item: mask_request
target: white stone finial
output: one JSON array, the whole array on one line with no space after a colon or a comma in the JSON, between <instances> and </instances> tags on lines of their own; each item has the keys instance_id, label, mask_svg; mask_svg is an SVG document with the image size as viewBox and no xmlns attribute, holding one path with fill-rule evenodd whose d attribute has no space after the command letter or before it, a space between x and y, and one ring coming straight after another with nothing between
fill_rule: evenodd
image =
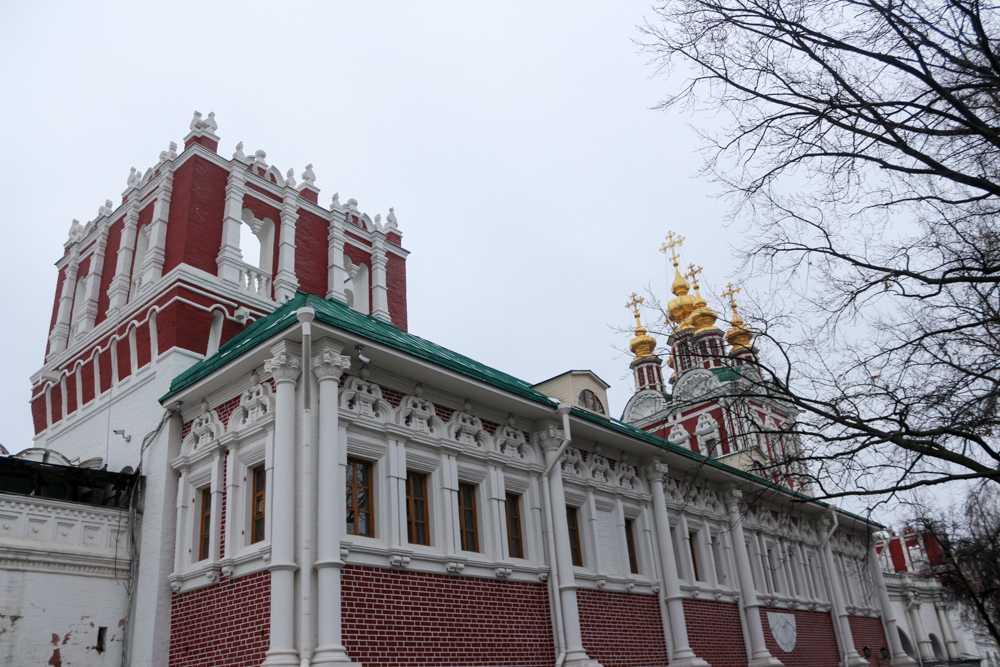
<instances>
[{"instance_id":1,"label":"white stone finial","mask_svg":"<svg viewBox=\"0 0 1000 667\"><path fill-rule=\"evenodd\" d=\"M242 141L237 144L233 157L234 160L237 160L242 162L246 160L246 156L243 150L244 144Z\"/></svg>"},{"instance_id":2,"label":"white stone finial","mask_svg":"<svg viewBox=\"0 0 1000 667\"><path fill-rule=\"evenodd\" d=\"M286 173L285 182L285 186L294 188L296 185L296 181L294 175L294 169L290 168Z\"/></svg>"},{"instance_id":3,"label":"white stone finial","mask_svg":"<svg viewBox=\"0 0 1000 667\"><path fill-rule=\"evenodd\" d=\"M373 222L375 229L381 231L382 229L381 219L381 215L377 213L373 221Z\"/></svg>"},{"instance_id":4,"label":"white stone finial","mask_svg":"<svg viewBox=\"0 0 1000 667\"><path fill-rule=\"evenodd\" d=\"M209 112L208 117L204 120L204 128L213 133L219 128L215 119L215 115L214 110L213 112Z\"/></svg>"},{"instance_id":5,"label":"white stone finial","mask_svg":"<svg viewBox=\"0 0 1000 667\"><path fill-rule=\"evenodd\" d=\"M303 172L302 176L304 184L310 186L314 186L316 177L313 169L313 165L311 164L307 164Z\"/></svg>"},{"instance_id":6,"label":"white stone finial","mask_svg":"<svg viewBox=\"0 0 1000 667\"><path fill-rule=\"evenodd\" d=\"M141 178L141 174L135 167L131 167L129 176L127 180L127 185L129 189L135 188L140 184Z\"/></svg>"},{"instance_id":7,"label":"white stone finial","mask_svg":"<svg viewBox=\"0 0 1000 667\"><path fill-rule=\"evenodd\" d=\"M254 166L259 167L266 170L268 166L265 159L266 157L266 151L258 149L254 154Z\"/></svg>"},{"instance_id":8,"label":"white stone finial","mask_svg":"<svg viewBox=\"0 0 1000 667\"><path fill-rule=\"evenodd\" d=\"M394 208L390 206L389 212L386 218L386 222L385 227L386 230L393 230L398 229L397 219L394 213Z\"/></svg>"},{"instance_id":9,"label":"white stone finial","mask_svg":"<svg viewBox=\"0 0 1000 667\"><path fill-rule=\"evenodd\" d=\"M78 219L73 219L69 230L67 244L71 244L77 242L83 235L83 228Z\"/></svg>"},{"instance_id":10,"label":"white stone finial","mask_svg":"<svg viewBox=\"0 0 1000 667\"><path fill-rule=\"evenodd\" d=\"M346 203L349 210L353 212L358 212L358 201L353 198L349 198Z\"/></svg>"},{"instance_id":11,"label":"white stone finial","mask_svg":"<svg viewBox=\"0 0 1000 667\"><path fill-rule=\"evenodd\" d=\"M114 208L111 200L106 200L104 205L100 206L98 212L98 217L101 217L110 215Z\"/></svg>"},{"instance_id":12,"label":"white stone finial","mask_svg":"<svg viewBox=\"0 0 1000 667\"><path fill-rule=\"evenodd\" d=\"M204 122L202 119L202 115L199 111L195 110L193 114L193 117L189 125L189 129L194 131L202 129L204 126Z\"/></svg>"},{"instance_id":13,"label":"white stone finial","mask_svg":"<svg viewBox=\"0 0 1000 667\"><path fill-rule=\"evenodd\" d=\"M176 142L170 142L168 148L168 158L172 160L177 157L177 146Z\"/></svg>"},{"instance_id":14,"label":"white stone finial","mask_svg":"<svg viewBox=\"0 0 1000 667\"><path fill-rule=\"evenodd\" d=\"M341 207L339 191L333 194L331 201L331 208L339 208Z\"/></svg>"}]
</instances>

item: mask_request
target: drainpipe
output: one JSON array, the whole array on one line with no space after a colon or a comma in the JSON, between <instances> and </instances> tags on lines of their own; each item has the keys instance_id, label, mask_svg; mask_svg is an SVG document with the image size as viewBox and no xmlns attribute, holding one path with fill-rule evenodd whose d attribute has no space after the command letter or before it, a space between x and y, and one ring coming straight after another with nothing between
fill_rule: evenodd
<instances>
[{"instance_id":1,"label":"drainpipe","mask_svg":"<svg viewBox=\"0 0 1000 667\"><path fill-rule=\"evenodd\" d=\"M312 346L311 325L316 313L311 307L303 307L297 310L297 318L302 327L302 375L303 403L301 465L302 503L301 515L302 525L299 552L300 599L299 604L299 641L300 667L310 667L312 652L312 601L314 549L315 539L313 521L314 498L313 489L313 471L316 466L313 441L312 398Z\"/></svg>"},{"instance_id":2,"label":"drainpipe","mask_svg":"<svg viewBox=\"0 0 1000 667\"><path fill-rule=\"evenodd\" d=\"M561 667L565 659L566 655L561 603L558 587L558 570L554 540L553 508L549 494L548 469L541 479L546 512L547 549L550 568L548 579L550 600L553 607L553 611L556 637L557 659L554 667ZM563 443L568 443L570 439L565 439Z\"/></svg>"}]
</instances>

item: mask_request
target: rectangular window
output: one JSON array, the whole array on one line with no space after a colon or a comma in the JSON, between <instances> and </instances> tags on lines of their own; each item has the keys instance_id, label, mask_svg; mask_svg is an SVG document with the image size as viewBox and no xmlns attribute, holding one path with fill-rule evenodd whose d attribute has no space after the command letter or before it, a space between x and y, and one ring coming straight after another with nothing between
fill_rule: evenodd
<instances>
[{"instance_id":1,"label":"rectangular window","mask_svg":"<svg viewBox=\"0 0 1000 667\"><path fill-rule=\"evenodd\" d=\"M577 508L571 507L567 507L567 520L570 544L571 548L572 560L574 566L583 567L583 562L579 533L577 513Z\"/></svg>"},{"instance_id":2,"label":"rectangular window","mask_svg":"<svg viewBox=\"0 0 1000 667\"><path fill-rule=\"evenodd\" d=\"M251 527L251 543L257 543L264 539L266 497L266 472L264 466L260 465L252 471L252 481L253 485Z\"/></svg>"},{"instance_id":3,"label":"rectangular window","mask_svg":"<svg viewBox=\"0 0 1000 667\"><path fill-rule=\"evenodd\" d=\"M625 528L626 542L629 562L630 572L638 575L639 571L635 544L634 531L634 520L626 519L625 524Z\"/></svg>"},{"instance_id":4,"label":"rectangular window","mask_svg":"<svg viewBox=\"0 0 1000 667\"><path fill-rule=\"evenodd\" d=\"M689 541L694 580L698 582L702 580L700 572L700 559L698 555L700 550L697 540L698 540L698 535L697 531L689 531Z\"/></svg>"},{"instance_id":5,"label":"rectangular window","mask_svg":"<svg viewBox=\"0 0 1000 667\"><path fill-rule=\"evenodd\" d=\"M201 519L199 536L199 560L209 559L211 527L212 523L211 514L211 490L208 487L201 492Z\"/></svg>"},{"instance_id":6,"label":"rectangular window","mask_svg":"<svg viewBox=\"0 0 1000 667\"><path fill-rule=\"evenodd\" d=\"M372 463L349 458L347 467L346 484L346 532L350 534L370 537L374 535L373 525L372 472Z\"/></svg>"},{"instance_id":7,"label":"rectangular window","mask_svg":"<svg viewBox=\"0 0 1000 667\"><path fill-rule=\"evenodd\" d=\"M408 471L406 481L407 521L407 539L410 544L430 545L427 506L427 478L425 474Z\"/></svg>"},{"instance_id":8,"label":"rectangular window","mask_svg":"<svg viewBox=\"0 0 1000 667\"><path fill-rule=\"evenodd\" d=\"M475 498L475 486L470 484L459 484L459 509L461 544L462 550L475 552L479 552L478 539L477 518Z\"/></svg>"},{"instance_id":9,"label":"rectangular window","mask_svg":"<svg viewBox=\"0 0 1000 667\"><path fill-rule=\"evenodd\" d=\"M524 558L519 501L521 497L515 494L506 493L506 508L508 536L508 547L509 557L514 558Z\"/></svg>"}]
</instances>

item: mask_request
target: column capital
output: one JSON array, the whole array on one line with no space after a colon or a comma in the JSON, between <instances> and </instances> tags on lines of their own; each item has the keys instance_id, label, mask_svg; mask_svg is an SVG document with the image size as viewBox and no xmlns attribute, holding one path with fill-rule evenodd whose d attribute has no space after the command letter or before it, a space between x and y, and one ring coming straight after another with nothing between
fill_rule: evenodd
<instances>
[{"instance_id":1,"label":"column capital","mask_svg":"<svg viewBox=\"0 0 1000 667\"><path fill-rule=\"evenodd\" d=\"M643 467L643 471L648 481L653 482L662 482L664 477L667 475L669 469L668 465L657 460L650 463Z\"/></svg>"},{"instance_id":2,"label":"column capital","mask_svg":"<svg viewBox=\"0 0 1000 667\"><path fill-rule=\"evenodd\" d=\"M288 382L295 383L299 376L301 371L301 364L298 358L294 357L287 351L282 349L276 352L274 357L266 361L264 367L266 371L271 373L276 383Z\"/></svg>"},{"instance_id":3,"label":"column capital","mask_svg":"<svg viewBox=\"0 0 1000 667\"><path fill-rule=\"evenodd\" d=\"M329 348L321 351L313 357L312 363L313 371L318 380L322 381L327 380L332 380L339 381L344 372L350 368L351 364L351 358L346 355L342 355Z\"/></svg>"},{"instance_id":4,"label":"column capital","mask_svg":"<svg viewBox=\"0 0 1000 667\"><path fill-rule=\"evenodd\" d=\"M550 425L537 433L538 441L543 450L549 450L556 449L561 446L564 436L563 431L552 425Z\"/></svg>"},{"instance_id":5,"label":"column capital","mask_svg":"<svg viewBox=\"0 0 1000 667\"><path fill-rule=\"evenodd\" d=\"M743 492L739 488L732 487L727 489L724 495L724 501L728 511L731 513L740 513L742 504Z\"/></svg>"}]
</instances>

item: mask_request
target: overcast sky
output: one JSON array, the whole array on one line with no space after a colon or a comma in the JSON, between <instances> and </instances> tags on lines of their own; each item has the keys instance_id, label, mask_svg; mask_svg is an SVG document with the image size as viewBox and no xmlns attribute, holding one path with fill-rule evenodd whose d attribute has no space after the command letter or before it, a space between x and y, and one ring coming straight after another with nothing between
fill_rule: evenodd
<instances>
[{"instance_id":1,"label":"overcast sky","mask_svg":"<svg viewBox=\"0 0 1000 667\"><path fill-rule=\"evenodd\" d=\"M608 383L612 415L618 417L633 390L624 349L630 336L616 331L633 323L624 305L632 291L667 291L666 262L658 250L669 229L688 237L682 259L704 266L710 304L724 313L718 293L733 271L724 202L713 198L716 188L698 177L697 137L689 125L707 120L651 110L669 88L634 45L649 3L618 0L600 3L239 3L239 11L216 3L0 3L0 119L4 130L0 212L5 238L0 248L0 278L6 289L0 338L4 351L0 442L13 453L31 445L28 377L42 365L59 257L72 219L91 221L106 198L118 205L131 166L146 171L172 140L180 144L195 110L216 113L221 154L229 157L240 140L249 154L260 148L281 172L313 163L324 206L336 191L373 216L394 207L407 250L410 331L533 383L571 369L591 369Z\"/></svg>"}]
</instances>

